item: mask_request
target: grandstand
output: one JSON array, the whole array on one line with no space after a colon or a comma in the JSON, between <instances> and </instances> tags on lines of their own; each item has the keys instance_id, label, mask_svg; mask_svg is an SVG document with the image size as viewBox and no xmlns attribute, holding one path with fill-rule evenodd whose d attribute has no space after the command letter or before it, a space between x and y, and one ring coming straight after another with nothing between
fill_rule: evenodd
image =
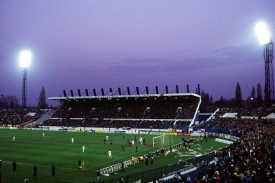
<instances>
[{"instance_id":1,"label":"grandstand","mask_svg":"<svg viewBox=\"0 0 275 183\"><path fill-rule=\"evenodd\" d=\"M137 128L146 128L163 129L174 128L179 123L185 121L187 126L192 125L197 117L199 112L199 108L201 100L199 95L191 93L178 93L174 94L159 94L137 95L120 95L98 96L50 97L49 100L59 100L64 104L42 125L53 126L70 126L93 127L116 128L126 127Z\"/></svg>"}]
</instances>

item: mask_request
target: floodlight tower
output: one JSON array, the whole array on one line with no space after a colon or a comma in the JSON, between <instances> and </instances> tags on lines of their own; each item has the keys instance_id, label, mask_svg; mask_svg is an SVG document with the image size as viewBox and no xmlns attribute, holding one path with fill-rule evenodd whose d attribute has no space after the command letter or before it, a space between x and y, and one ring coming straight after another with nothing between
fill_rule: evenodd
<instances>
[{"instance_id":1,"label":"floodlight tower","mask_svg":"<svg viewBox=\"0 0 275 183\"><path fill-rule=\"evenodd\" d=\"M269 107L272 103L273 98L274 100L274 90L273 71L273 66L272 62L273 58L273 43L271 37L271 36L266 25L262 20L261 22L257 23L255 29L258 36L261 44L264 45L264 55L263 53L265 64L265 82L264 91L265 97L264 95L265 104Z\"/></svg>"},{"instance_id":2,"label":"floodlight tower","mask_svg":"<svg viewBox=\"0 0 275 183\"><path fill-rule=\"evenodd\" d=\"M30 65L31 59L31 52L27 51L22 51L20 54L19 58L20 62L20 68L21 66L24 70L23 71L23 78L22 95L22 108L26 108L27 106L27 69Z\"/></svg>"}]
</instances>

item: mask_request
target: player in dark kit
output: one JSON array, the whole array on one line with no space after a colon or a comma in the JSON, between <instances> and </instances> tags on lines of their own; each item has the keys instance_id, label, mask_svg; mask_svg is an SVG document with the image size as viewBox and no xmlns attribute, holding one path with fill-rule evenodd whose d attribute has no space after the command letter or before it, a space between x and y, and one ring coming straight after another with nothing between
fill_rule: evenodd
<instances>
[{"instance_id":1,"label":"player in dark kit","mask_svg":"<svg viewBox=\"0 0 275 183\"><path fill-rule=\"evenodd\" d=\"M13 171L16 171L16 161L14 159L13 166Z\"/></svg>"},{"instance_id":2,"label":"player in dark kit","mask_svg":"<svg viewBox=\"0 0 275 183\"><path fill-rule=\"evenodd\" d=\"M81 160L79 158L78 165L79 170L81 166Z\"/></svg>"},{"instance_id":3,"label":"player in dark kit","mask_svg":"<svg viewBox=\"0 0 275 183\"><path fill-rule=\"evenodd\" d=\"M37 169L36 165L34 165L33 170L34 172L33 174L36 178L37 174Z\"/></svg>"},{"instance_id":4,"label":"player in dark kit","mask_svg":"<svg viewBox=\"0 0 275 183\"><path fill-rule=\"evenodd\" d=\"M55 174L55 167L53 163L52 168L52 176L56 175Z\"/></svg>"}]
</instances>

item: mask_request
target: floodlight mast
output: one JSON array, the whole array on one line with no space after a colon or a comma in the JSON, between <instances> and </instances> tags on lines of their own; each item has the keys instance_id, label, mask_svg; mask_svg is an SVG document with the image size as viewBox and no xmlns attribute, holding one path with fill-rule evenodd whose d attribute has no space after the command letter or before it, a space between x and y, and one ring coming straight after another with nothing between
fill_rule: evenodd
<instances>
[{"instance_id":1,"label":"floodlight mast","mask_svg":"<svg viewBox=\"0 0 275 183\"><path fill-rule=\"evenodd\" d=\"M20 54L19 61L20 59L20 65L23 69L24 68L23 73L23 77L22 94L22 108L26 108L27 106L27 68L29 67L31 59L31 53L28 51L22 51Z\"/></svg>"},{"instance_id":2,"label":"floodlight mast","mask_svg":"<svg viewBox=\"0 0 275 183\"><path fill-rule=\"evenodd\" d=\"M265 97L264 95L265 105L270 106L271 106L274 97L274 89L273 70L273 66L272 62L273 58L273 43L269 32L265 23L264 22L260 22L258 23L257 23L255 28L260 41L260 43L264 45L264 52L263 57L264 55L265 69L265 82L264 91Z\"/></svg>"}]
</instances>

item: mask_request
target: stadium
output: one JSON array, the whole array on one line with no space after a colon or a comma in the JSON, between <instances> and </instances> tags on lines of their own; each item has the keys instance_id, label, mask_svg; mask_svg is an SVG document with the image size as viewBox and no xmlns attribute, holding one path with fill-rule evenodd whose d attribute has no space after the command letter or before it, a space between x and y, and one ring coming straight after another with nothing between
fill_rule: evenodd
<instances>
[{"instance_id":1,"label":"stadium","mask_svg":"<svg viewBox=\"0 0 275 183\"><path fill-rule=\"evenodd\" d=\"M258 182L272 181L274 157L273 141L274 111L273 107L261 107L253 109L219 108L213 113L203 114L199 112L201 101L200 95L192 93L183 93L115 95L102 93L105 95L77 96L50 97L49 100L59 100L62 105L56 110L50 109L43 110L31 109L2 109L0 114L1 118L1 174L3 182L16 182L27 176L31 182L150 182L183 182L188 180L205 182L210 181L222 182L228 180L239 182L248 179ZM37 168L37 176L33 176L35 164ZM16 162L16 171L12 170L13 162ZM51 174L53 165L55 168L54 175Z\"/></svg>"},{"instance_id":2,"label":"stadium","mask_svg":"<svg viewBox=\"0 0 275 183\"><path fill-rule=\"evenodd\" d=\"M273 60L274 10L275 0L245 2L217 1L93 1L89 0L75 1L30 1L14 0L0 2L1 23L0 62L1 66L0 79L1 86L0 105L0 183L142 183L275 183L275 124ZM178 83L187 85L179 90ZM165 90L159 89L158 85L165 85ZM103 87L98 90L90 87ZM199 84L203 85L202 92ZM234 98L227 98L233 94ZM148 88L155 86L153 90ZM176 86L172 89L167 87Z\"/></svg>"}]
</instances>

